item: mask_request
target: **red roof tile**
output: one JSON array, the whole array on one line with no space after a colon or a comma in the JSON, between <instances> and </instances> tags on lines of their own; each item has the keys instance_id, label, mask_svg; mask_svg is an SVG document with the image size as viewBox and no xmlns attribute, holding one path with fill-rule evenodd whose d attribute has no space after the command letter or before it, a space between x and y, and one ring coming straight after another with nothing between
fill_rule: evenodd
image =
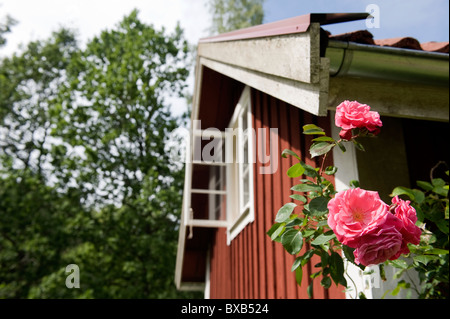
<instances>
[{"instance_id":1,"label":"red roof tile","mask_svg":"<svg viewBox=\"0 0 450 319\"><path fill-rule=\"evenodd\" d=\"M449 53L449 42L433 42L420 43L417 39L410 37L401 37L385 39L373 39L373 35L369 31L365 30L356 31L342 34L335 35L331 35L328 31L329 38L335 40L353 42L372 45L385 46L426 51L433 52Z\"/></svg>"},{"instance_id":2,"label":"red roof tile","mask_svg":"<svg viewBox=\"0 0 450 319\"><path fill-rule=\"evenodd\" d=\"M385 46L402 48L418 50L422 50L421 46L418 40L414 38L410 37L396 37L398 38L379 39L375 40L375 44L381 46Z\"/></svg>"},{"instance_id":3,"label":"red roof tile","mask_svg":"<svg viewBox=\"0 0 450 319\"><path fill-rule=\"evenodd\" d=\"M449 53L449 42L436 42L432 41L430 42L422 43L421 46L423 50L433 52L438 52Z\"/></svg>"},{"instance_id":4,"label":"red roof tile","mask_svg":"<svg viewBox=\"0 0 450 319\"><path fill-rule=\"evenodd\" d=\"M355 42L365 44L371 44L371 45L375 44L373 39L373 35L368 31L366 30L358 30L360 31L356 31L342 34L334 35L330 35L330 38L341 41Z\"/></svg>"}]
</instances>

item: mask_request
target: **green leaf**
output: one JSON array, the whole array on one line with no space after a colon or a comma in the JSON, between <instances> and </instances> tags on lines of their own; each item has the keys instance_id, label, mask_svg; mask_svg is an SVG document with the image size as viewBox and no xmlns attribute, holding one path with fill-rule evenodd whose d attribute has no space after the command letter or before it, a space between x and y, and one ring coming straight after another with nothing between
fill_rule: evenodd
<instances>
[{"instance_id":1,"label":"green leaf","mask_svg":"<svg viewBox=\"0 0 450 319\"><path fill-rule=\"evenodd\" d=\"M343 153L344 151L345 153L346 149L343 144L343 142L337 142L338 147L340 148Z\"/></svg>"},{"instance_id":2,"label":"green leaf","mask_svg":"<svg viewBox=\"0 0 450 319\"><path fill-rule=\"evenodd\" d=\"M318 246L324 244L332 239L336 238L336 236L333 232L333 234L329 235L322 234L320 235L311 242L312 245L314 245Z\"/></svg>"},{"instance_id":3,"label":"green leaf","mask_svg":"<svg viewBox=\"0 0 450 319\"><path fill-rule=\"evenodd\" d=\"M327 136L322 136L315 138L311 141L316 142L334 142L336 141L332 138Z\"/></svg>"},{"instance_id":4,"label":"green leaf","mask_svg":"<svg viewBox=\"0 0 450 319\"><path fill-rule=\"evenodd\" d=\"M360 185L358 180L352 180L351 182L350 180L349 186L354 188L358 188Z\"/></svg>"},{"instance_id":5,"label":"green leaf","mask_svg":"<svg viewBox=\"0 0 450 319\"><path fill-rule=\"evenodd\" d=\"M290 199L291 198L295 200L297 200L303 203L306 203L307 201L307 199L303 196L299 194L292 194L294 195L290 195Z\"/></svg>"},{"instance_id":6,"label":"green leaf","mask_svg":"<svg viewBox=\"0 0 450 319\"><path fill-rule=\"evenodd\" d=\"M416 202L419 204L421 204L425 199L425 195L422 191L415 189L413 189L411 190L414 195L415 201Z\"/></svg>"},{"instance_id":7,"label":"green leaf","mask_svg":"<svg viewBox=\"0 0 450 319\"><path fill-rule=\"evenodd\" d=\"M392 197L403 195L404 195L408 196L411 200L415 200L414 192L410 189L405 187L400 186L395 188L394 189L390 195Z\"/></svg>"},{"instance_id":8,"label":"green leaf","mask_svg":"<svg viewBox=\"0 0 450 319\"><path fill-rule=\"evenodd\" d=\"M276 216L275 221L275 222L280 223L287 221L289 218L294 209L297 205L294 203L288 203L286 204L280 208Z\"/></svg>"},{"instance_id":9,"label":"green leaf","mask_svg":"<svg viewBox=\"0 0 450 319\"><path fill-rule=\"evenodd\" d=\"M330 258L330 271L331 269L330 275L337 286L340 283L346 286L345 277L344 278L345 269L342 257L336 252L332 251Z\"/></svg>"},{"instance_id":10,"label":"green leaf","mask_svg":"<svg viewBox=\"0 0 450 319\"><path fill-rule=\"evenodd\" d=\"M332 283L331 278L327 276L324 276L321 281L321 285L326 289L330 288Z\"/></svg>"},{"instance_id":11,"label":"green leaf","mask_svg":"<svg viewBox=\"0 0 450 319\"><path fill-rule=\"evenodd\" d=\"M297 254L301 249L303 245L303 240L302 233L298 230L294 229L290 229L283 233L281 237L281 242L283 246L287 252L293 255Z\"/></svg>"},{"instance_id":12,"label":"green leaf","mask_svg":"<svg viewBox=\"0 0 450 319\"><path fill-rule=\"evenodd\" d=\"M301 162L301 163L305 169L304 175L308 176L309 177L315 178L319 176L318 171L319 170L311 166L306 164L303 162Z\"/></svg>"},{"instance_id":13,"label":"green leaf","mask_svg":"<svg viewBox=\"0 0 450 319\"><path fill-rule=\"evenodd\" d=\"M295 271L301 264L303 257L304 256L300 256L295 259L293 264L291 268L291 272Z\"/></svg>"},{"instance_id":14,"label":"green leaf","mask_svg":"<svg viewBox=\"0 0 450 319\"><path fill-rule=\"evenodd\" d=\"M301 160L301 158L294 152L288 149L286 149L284 150L283 151L281 155L284 158L286 158L288 154L289 155L293 156L299 160Z\"/></svg>"},{"instance_id":15,"label":"green leaf","mask_svg":"<svg viewBox=\"0 0 450 319\"><path fill-rule=\"evenodd\" d=\"M286 227L287 228L297 226L303 223L303 220L297 217L296 217L290 221L287 222Z\"/></svg>"},{"instance_id":16,"label":"green leaf","mask_svg":"<svg viewBox=\"0 0 450 319\"><path fill-rule=\"evenodd\" d=\"M307 293L310 299L311 298L313 297L313 282L311 282L309 286L307 288Z\"/></svg>"},{"instance_id":17,"label":"green leaf","mask_svg":"<svg viewBox=\"0 0 450 319\"><path fill-rule=\"evenodd\" d=\"M379 264L379 270L380 276L383 281L386 281L387 280L386 275L384 264Z\"/></svg>"},{"instance_id":18,"label":"green leaf","mask_svg":"<svg viewBox=\"0 0 450 319\"><path fill-rule=\"evenodd\" d=\"M393 260L389 261L390 264L396 268L403 269L408 269L408 265L405 261L400 259L395 259L397 260Z\"/></svg>"},{"instance_id":19,"label":"green leaf","mask_svg":"<svg viewBox=\"0 0 450 319\"><path fill-rule=\"evenodd\" d=\"M309 150L312 158L322 155L329 152L335 145L334 143L322 142L317 142L312 145Z\"/></svg>"},{"instance_id":20,"label":"green leaf","mask_svg":"<svg viewBox=\"0 0 450 319\"><path fill-rule=\"evenodd\" d=\"M347 245L342 245L342 249L344 253L344 255L346 259L354 264L354 256L353 251L356 249L346 246Z\"/></svg>"},{"instance_id":21,"label":"green leaf","mask_svg":"<svg viewBox=\"0 0 450 319\"><path fill-rule=\"evenodd\" d=\"M445 181L444 180L440 178L435 178L437 179L432 179L432 181L431 181L433 186L436 187L443 187L445 185Z\"/></svg>"},{"instance_id":22,"label":"green leaf","mask_svg":"<svg viewBox=\"0 0 450 319\"><path fill-rule=\"evenodd\" d=\"M425 190L426 191L431 191L433 189L433 185L431 183L424 181L417 181L417 186L418 186Z\"/></svg>"},{"instance_id":23,"label":"green leaf","mask_svg":"<svg viewBox=\"0 0 450 319\"><path fill-rule=\"evenodd\" d=\"M297 184L292 187L291 190L299 192L319 191L321 191L322 190L320 186L313 184L315 185L303 184Z\"/></svg>"},{"instance_id":24,"label":"green leaf","mask_svg":"<svg viewBox=\"0 0 450 319\"><path fill-rule=\"evenodd\" d=\"M301 176L304 173L305 169L300 163L296 163L298 164L295 164L288 169L287 174L289 177L294 178Z\"/></svg>"},{"instance_id":25,"label":"green leaf","mask_svg":"<svg viewBox=\"0 0 450 319\"><path fill-rule=\"evenodd\" d=\"M449 254L449 250L434 248L433 249L425 251L425 254L436 255L442 255Z\"/></svg>"},{"instance_id":26,"label":"green leaf","mask_svg":"<svg viewBox=\"0 0 450 319\"><path fill-rule=\"evenodd\" d=\"M295 278L298 285L301 286L302 281L303 273L302 267L298 267L297 269L296 267L295 274Z\"/></svg>"},{"instance_id":27,"label":"green leaf","mask_svg":"<svg viewBox=\"0 0 450 319\"><path fill-rule=\"evenodd\" d=\"M362 144L358 142L354 139L352 140L356 148L361 151L365 151L365 149Z\"/></svg>"},{"instance_id":28,"label":"green leaf","mask_svg":"<svg viewBox=\"0 0 450 319\"><path fill-rule=\"evenodd\" d=\"M360 300L361 299L367 299L367 298L363 292L360 292L358 296Z\"/></svg>"},{"instance_id":29,"label":"green leaf","mask_svg":"<svg viewBox=\"0 0 450 319\"><path fill-rule=\"evenodd\" d=\"M319 127L313 124L308 124L303 126L303 134L310 135L325 135L325 133L322 128Z\"/></svg>"},{"instance_id":30,"label":"green leaf","mask_svg":"<svg viewBox=\"0 0 450 319\"><path fill-rule=\"evenodd\" d=\"M413 256L413 260L418 263L422 263L422 264L426 265L431 261L440 259L440 257L435 255L415 255L417 256Z\"/></svg>"},{"instance_id":31,"label":"green leaf","mask_svg":"<svg viewBox=\"0 0 450 319\"><path fill-rule=\"evenodd\" d=\"M441 219L436 222L435 223L442 232L447 235L449 234L449 224L448 220L442 219Z\"/></svg>"},{"instance_id":32,"label":"green leaf","mask_svg":"<svg viewBox=\"0 0 450 319\"><path fill-rule=\"evenodd\" d=\"M267 235L269 235L272 241L276 240L278 236L279 236L284 232L285 228L285 227L284 223L275 223L267 233Z\"/></svg>"},{"instance_id":33,"label":"green leaf","mask_svg":"<svg viewBox=\"0 0 450 319\"><path fill-rule=\"evenodd\" d=\"M433 192L441 196L446 197L448 196L448 190L443 187L435 187L434 189L433 187Z\"/></svg>"},{"instance_id":34,"label":"green leaf","mask_svg":"<svg viewBox=\"0 0 450 319\"><path fill-rule=\"evenodd\" d=\"M312 199L308 207L311 214L311 215L316 216L321 216L329 212L327 206L329 201L330 200L324 197L315 197L317 198Z\"/></svg>"},{"instance_id":35,"label":"green leaf","mask_svg":"<svg viewBox=\"0 0 450 319\"><path fill-rule=\"evenodd\" d=\"M432 191L437 194L441 196L447 197L448 195L448 185L446 188L446 184L444 180L440 178L432 179L432 182L433 187Z\"/></svg>"},{"instance_id":36,"label":"green leaf","mask_svg":"<svg viewBox=\"0 0 450 319\"><path fill-rule=\"evenodd\" d=\"M325 169L324 173L328 175L332 175L336 174L336 173L338 169L337 167L333 166L329 166Z\"/></svg>"}]
</instances>

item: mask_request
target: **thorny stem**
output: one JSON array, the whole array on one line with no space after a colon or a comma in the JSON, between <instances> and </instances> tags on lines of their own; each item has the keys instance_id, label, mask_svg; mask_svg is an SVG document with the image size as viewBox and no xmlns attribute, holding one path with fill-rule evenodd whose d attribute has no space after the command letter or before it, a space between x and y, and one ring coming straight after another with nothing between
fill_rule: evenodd
<instances>
[{"instance_id":1,"label":"thorny stem","mask_svg":"<svg viewBox=\"0 0 450 319\"><path fill-rule=\"evenodd\" d=\"M430 171L430 181L434 180L433 179L434 170L439 166L442 164L446 165L447 166L446 162L444 161L439 161Z\"/></svg>"},{"instance_id":2,"label":"thorny stem","mask_svg":"<svg viewBox=\"0 0 450 319\"><path fill-rule=\"evenodd\" d=\"M323 160L320 168L319 175L322 176L322 172L323 172L324 165L328 152L324 154Z\"/></svg>"}]
</instances>

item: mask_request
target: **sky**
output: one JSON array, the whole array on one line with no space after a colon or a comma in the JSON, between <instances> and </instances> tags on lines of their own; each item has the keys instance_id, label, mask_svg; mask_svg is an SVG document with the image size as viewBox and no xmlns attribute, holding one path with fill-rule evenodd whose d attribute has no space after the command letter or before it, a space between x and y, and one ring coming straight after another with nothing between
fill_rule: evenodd
<instances>
[{"instance_id":1,"label":"sky","mask_svg":"<svg viewBox=\"0 0 450 319\"><path fill-rule=\"evenodd\" d=\"M110 29L135 8L140 10L139 18L144 22L153 24L157 29L164 25L168 32L172 32L178 20L185 32L185 36L190 43L196 44L199 38L207 36L207 30L211 22L210 15L206 6L207 0L16 0L0 0L0 20L8 14L19 22L7 36L7 45L0 49L0 57L8 56L17 51L20 44L25 44L32 40L44 39L61 26L70 27L78 30L79 39L82 45L105 29ZM265 14L264 23L276 21L300 15L311 13L367 12L368 5L374 4L378 7L379 28L369 28L375 39L409 36L415 37L420 42L449 40L449 0L265 0L264 8ZM336 34L367 28L365 20L324 26L324 29ZM185 102L174 99L174 112L178 114L185 109ZM193 80L191 76L189 85L192 87Z\"/></svg>"}]
</instances>

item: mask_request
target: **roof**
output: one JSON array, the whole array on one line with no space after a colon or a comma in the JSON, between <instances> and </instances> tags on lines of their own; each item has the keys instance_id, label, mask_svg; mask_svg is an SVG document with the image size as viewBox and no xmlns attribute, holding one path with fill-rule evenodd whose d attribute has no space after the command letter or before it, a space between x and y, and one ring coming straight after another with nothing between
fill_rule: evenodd
<instances>
[{"instance_id":1,"label":"roof","mask_svg":"<svg viewBox=\"0 0 450 319\"><path fill-rule=\"evenodd\" d=\"M361 12L359 13L312 13L299 16L278 21L254 26L200 39L198 43L217 42L239 40L250 39L298 33L306 32L311 23L319 23L321 26L338 23L365 19L371 16L369 13ZM325 31L331 39L380 46L392 47L410 49L434 52L449 53L449 42L438 42L432 41L421 43L416 39L412 37L399 37L384 39L373 39L373 35L368 30L358 30L342 34L332 35L327 31Z\"/></svg>"},{"instance_id":2,"label":"roof","mask_svg":"<svg viewBox=\"0 0 450 319\"><path fill-rule=\"evenodd\" d=\"M399 37L383 39L373 39L373 35L369 31L365 30L359 30L342 34L332 35L328 32L329 39L332 39L342 41L354 42L364 44L388 47L392 47L433 52L449 53L449 42L436 42L432 41L423 43L421 43L416 39L412 37Z\"/></svg>"},{"instance_id":3,"label":"roof","mask_svg":"<svg viewBox=\"0 0 450 319\"><path fill-rule=\"evenodd\" d=\"M303 15L270 23L263 24L241 29L225 33L210 37L200 39L198 43L227 41L249 39L281 35L300 33L307 31L311 23L319 23L320 25L324 25L365 19L371 15L368 13L363 12L361 13L312 13Z\"/></svg>"}]
</instances>

